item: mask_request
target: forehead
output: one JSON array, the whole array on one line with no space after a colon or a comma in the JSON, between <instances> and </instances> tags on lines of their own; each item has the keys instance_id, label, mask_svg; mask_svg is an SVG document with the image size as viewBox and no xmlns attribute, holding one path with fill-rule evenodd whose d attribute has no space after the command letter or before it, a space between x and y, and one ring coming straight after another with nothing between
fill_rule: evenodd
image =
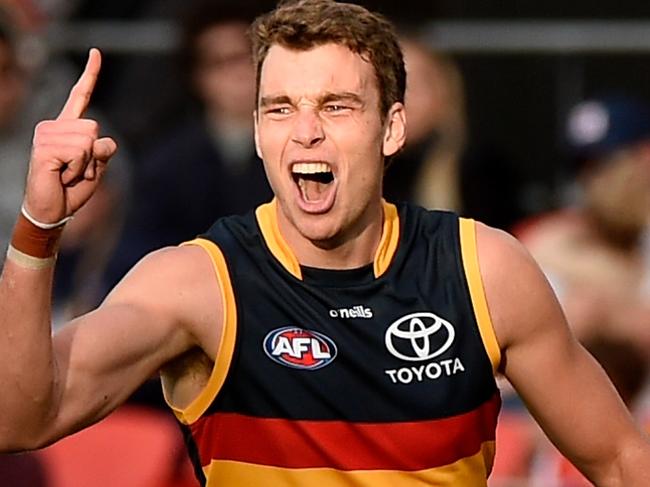
<instances>
[{"instance_id":1,"label":"forehead","mask_svg":"<svg viewBox=\"0 0 650 487\"><path fill-rule=\"evenodd\" d=\"M308 50L294 50L276 44L270 48L262 66L260 80L260 96L281 95L304 97L315 96L324 92L353 92L366 97L378 95L375 80L373 66L359 55L344 46L332 43L314 47Z\"/></svg>"}]
</instances>

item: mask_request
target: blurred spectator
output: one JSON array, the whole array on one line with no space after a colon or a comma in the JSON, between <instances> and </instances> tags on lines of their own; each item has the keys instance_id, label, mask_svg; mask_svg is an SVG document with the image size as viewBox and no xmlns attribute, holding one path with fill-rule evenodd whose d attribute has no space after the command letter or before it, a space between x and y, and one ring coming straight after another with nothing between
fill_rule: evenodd
<instances>
[{"instance_id":1,"label":"blurred spectator","mask_svg":"<svg viewBox=\"0 0 650 487\"><path fill-rule=\"evenodd\" d=\"M20 108L27 91L27 85L26 74L19 64L16 54L15 40L11 36L7 24L3 22L0 26L0 198L0 243L3 251L1 259L3 259L19 207L22 200L22 187L26 174L26 170L29 153L27 147L18 147L22 141L22 129L18 120Z\"/></svg>"},{"instance_id":2,"label":"blurred spectator","mask_svg":"<svg viewBox=\"0 0 650 487\"><path fill-rule=\"evenodd\" d=\"M67 89L76 79L78 71L63 59L49 54L41 36L44 26L41 12L28 2L0 2L0 242L3 258L21 202L34 127L38 121L56 116L67 96ZM101 296L100 285L103 266L113 246L128 196L129 163L125 155L126 151L123 147L111 163L112 167L95 196L75 217L67 226L60 248L54 288L55 327L62 317L69 318L96 305ZM103 117L91 110L89 116L100 121L102 129L115 134Z\"/></svg>"},{"instance_id":3,"label":"blurred spectator","mask_svg":"<svg viewBox=\"0 0 650 487\"><path fill-rule=\"evenodd\" d=\"M510 163L501 151L487 144L478 145L468 141L464 88L461 71L452 58L434 51L415 39L403 38L402 43L407 73L406 107L407 111L407 142L404 150L394 157L384 180L384 193L388 200L395 201L403 200L416 202L428 208L449 209L500 228L507 228L521 216L518 207L519 182L517 175L513 174Z\"/></svg>"},{"instance_id":4,"label":"blurred spectator","mask_svg":"<svg viewBox=\"0 0 650 487\"><path fill-rule=\"evenodd\" d=\"M650 109L637 100L616 96L586 101L573 108L568 117L568 137L576 167L574 202L560 210L523 223L516 232L543 268L559 297L571 326L580 340L602 335L632 341L647 354L650 349L650 296L646 287L650 272L650 260L644 240L650 218Z\"/></svg>"},{"instance_id":5,"label":"blurred spectator","mask_svg":"<svg viewBox=\"0 0 650 487\"><path fill-rule=\"evenodd\" d=\"M134 263L151 250L167 245L175 245L204 231L220 216L245 212L272 197L262 166L255 154L253 132L253 114L255 99L255 74L252 66L247 28L258 8L238 4L204 1L193 6L185 20L182 31L181 55L189 89L195 98L196 108L191 115L179 121L176 127L162 137L138 164L134 192L135 202L131 207L126 227L107 274L107 288L112 287Z\"/></svg>"},{"instance_id":6,"label":"blurred spectator","mask_svg":"<svg viewBox=\"0 0 650 487\"><path fill-rule=\"evenodd\" d=\"M405 149L395 157L387 171L384 184L386 197L390 200L407 200L416 201L429 208L442 208L458 210L461 206L459 175L459 161L466 140L465 106L461 73L451 59L439 53L434 52L422 44L412 39L405 38L401 41L407 73L407 87L405 101L407 112L407 143Z\"/></svg>"}]
</instances>

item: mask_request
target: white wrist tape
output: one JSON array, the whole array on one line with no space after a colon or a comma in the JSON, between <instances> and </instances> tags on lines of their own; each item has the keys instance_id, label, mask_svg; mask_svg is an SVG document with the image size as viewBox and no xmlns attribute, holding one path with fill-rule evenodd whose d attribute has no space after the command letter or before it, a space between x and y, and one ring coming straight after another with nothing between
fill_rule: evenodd
<instances>
[{"instance_id":1,"label":"white wrist tape","mask_svg":"<svg viewBox=\"0 0 650 487\"><path fill-rule=\"evenodd\" d=\"M53 256L45 258L40 258L31 256L14 248L12 245L9 245L7 251L6 257L20 266L24 268L35 270L39 270L53 267L56 261L56 256Z\"/></svg>"},{"instance_id":2,"label":"white wrist tape","mask_svg":"<svg viewBox=\"0 0 650 487\"><path fill-rule=\"evenodd\" d=\"M37 220L28 213L24 205L21 205L21 211L22 215L31 223L37 227L45 230L49 230L54 229L60 227L64 225L69 221L73 219L72 215L66 217L57 222L51 223L44 223Z\"/></svg>"}]
</instances>

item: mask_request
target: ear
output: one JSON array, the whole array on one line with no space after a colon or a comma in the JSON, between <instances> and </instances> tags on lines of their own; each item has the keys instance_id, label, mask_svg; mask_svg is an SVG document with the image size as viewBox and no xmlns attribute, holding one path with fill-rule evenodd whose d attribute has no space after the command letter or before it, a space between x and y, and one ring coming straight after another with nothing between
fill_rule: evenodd
<instances>
[{"instance_id":1,"label":"ear","mask_svg":"<svg viewBox=\"0 0 650 487\"><path fill-rule=\"evenodd\" d=\"M396 102L391 107L388 112L385 123L385 134L384 134L382 150L385 157L389 157L395 154L404 146L406 139L406 115L404 106L401 102Z\"/></svg>"},{"instance_id":2,"label":"ear","mask_svg":"<svg viewBox=\"0 0 650 487\"><path fill-rule=\"evenodd\" d=\"M258 121L258 113L256 109L253 113L254 123L254 137L256 153L259 158L263 160L262 152L261 152L259 140Z\"/></svg>"}]
</instances>

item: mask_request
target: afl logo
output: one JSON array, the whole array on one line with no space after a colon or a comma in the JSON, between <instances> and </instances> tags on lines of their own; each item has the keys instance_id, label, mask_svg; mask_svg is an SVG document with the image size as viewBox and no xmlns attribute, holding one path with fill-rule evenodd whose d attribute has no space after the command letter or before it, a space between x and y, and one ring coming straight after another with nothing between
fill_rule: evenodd
<instances>
[{"instance_id":1,"label":"afl logo","mask_svg":"<svg viewBox=\"0 0 650 487\"><path fill-rule=\"evenodd\" d=\"M314 331L289 326L271 331L264 339L263 346L265 352L269 358L278 363L292 368L314 370L324 367L333 361L338 353L335 343L329 337Z\"/></svg>"},{"instance_id":2,"label":"afl logo","mask_svg":"<svg viewBox=\"0 0 650 487\"><path fill-rule=\"evenodd\" d=\"M442 354L450 348L455 338L455 330L449 322L432 313L427 312L411 313L399 319L389 326L385 334L385 344L389 352L397 358L408 361L423 361L432 359Z\"/></svg>"}]
</instances>

